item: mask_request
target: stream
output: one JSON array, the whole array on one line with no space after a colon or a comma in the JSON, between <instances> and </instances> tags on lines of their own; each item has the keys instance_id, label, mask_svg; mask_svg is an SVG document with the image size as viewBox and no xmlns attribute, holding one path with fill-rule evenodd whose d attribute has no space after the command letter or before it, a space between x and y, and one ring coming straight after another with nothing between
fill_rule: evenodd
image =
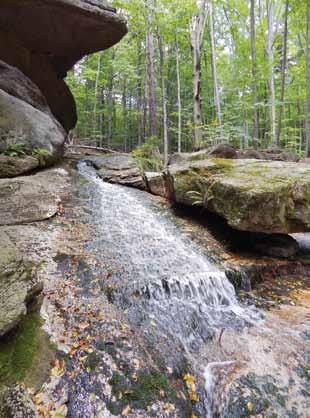
<instances>
[{"instance_id":1,"label":"stream","mask_svg":"<svg viewBox=\"0 0 310 418\"><path fill-rule=\"evenodd\" d=\"M68 232L74 242L73 230L91 229L91 235L82 239L79 251L57 257L58 271L54 273L46 294L54 295L45 300L44 309L47 330L64 355L53 374L57 377L44 387L39 396L40 402L64 407L68 418L103 418L116 416L184 418L195 417L218 418L267 417L306 418L309 407L308 344L309 313L303 302L298 306L285 306L279 310L269 312L257 309L248 302L239 302L236 292L222 267L210 262L205 248L196 242L178 224L172 211L145 192L103 182L98 176L94 168L85 162L80 162L74 183L75 197L68 212Z\"/></svg>"},{"instance_id":2,"label":"stream","mask_svg":"<svg viewBox=\"0 0 310 418\"><path fill-rule=\"evenodd\" d=\"M108 296L109 300L125 313L130 323L140 328L149 344L160 348L162 357L176 370L182 371L185 355L193 368L200 368L203 360L199 354L199 349L225 330L241 331L246 327L259 321L262 316L255 308L241 306L237 299L234 287L229 281L224 271L209 262L202 249L176 227L171 212L161 209L153 203L151 198L143 192L103 182L97 175L94 169L86 163L79 163L78 172L88 181L83 190L89 197L89 207L90 222L94 224L98 235L88 246L88 251L96 255L97 266L113 265L108 283L103 289ZM209 365L205 363L205 378L211 400L213 376ZM208 417L213 418L211 405L207 406ZM228 362L227 366L231 366L233 362ZM224 362L218 366L226 366Z\"/></svg>"}]
</instances>

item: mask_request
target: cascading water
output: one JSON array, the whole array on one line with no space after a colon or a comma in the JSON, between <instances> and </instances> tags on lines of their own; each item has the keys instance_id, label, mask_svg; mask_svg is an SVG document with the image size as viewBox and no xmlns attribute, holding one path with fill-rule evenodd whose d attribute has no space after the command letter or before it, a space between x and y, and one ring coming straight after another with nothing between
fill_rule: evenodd
<instances>
[{"instance_id":1,"label":"cascading water","mask_svg":"<svg viewBox=\"0 0 310 418\"><path fill-rule=\"evenodd\" d=\"M86 163L79 163L79 172L88 182L84 190L91 202L91 217L99 236L90 244L90 248L96 255L99 264L112 266L108 287L104 288L111 300L125 311L130 321L141 328L152 343L157 344L159 339L163 337L166 351L174 350L176 343L195 361L195 354L202 344L208 341L219 331L225 329L240 329L258 319L257 311L245 308L238 303L234 288L227 278L225 273L210 263L202 251L193 241L180 231L167 212L159 209L145 193L139 191L105 183L97 177L95 170ZM206 372L206 381L212 381L210 366Z\"/></svg>"}]
</instances>

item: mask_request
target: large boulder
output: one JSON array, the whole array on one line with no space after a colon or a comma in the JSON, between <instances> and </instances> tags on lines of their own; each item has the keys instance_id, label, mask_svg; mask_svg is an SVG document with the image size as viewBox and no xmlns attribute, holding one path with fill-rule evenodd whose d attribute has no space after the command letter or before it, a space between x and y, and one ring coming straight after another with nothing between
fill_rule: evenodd
<instances>
[{"instance_id":1,"label":"large boulder","mask_svg":"<svg viewBox=\"0 0 310 418\"><path fill-rule=\"evenodd\" d=\"M48 155L47 162L52 162L62 154L66 135L64 130L51 113L44 98L38 88L26 77L18 70L7 65L0 61L0 152L6 151L15 144L24 144L26 152L30 154L36 149L44 149Z\"/></svg>"},{"instance_id":2,"label":"large boulder","mask_svg":"<svg viewBox=\"0 0 310 418\"><path fill-rule=\"evenodd\" d=\"M26 314L26 303L31 287L29 284L31 283L31 267L25 263L21 255L6 233L0 229L0 337L16 326L22 317L22 316Z\"/></svg>"},{"instance_id":3,"label":"large boulder","mask_svg":"<svg viewBox=\"0 0 310 418\"><path fill-rule=\"evenodd\" d=\"M38 86L46 98L51 111L67 131L74 127L76 122L76 111L74 99L64 80L69 69L85 55L108 48L116 43L126 34L127 30L124 20L116 15L115 10L108 6L107 2L102 0L1 0L0 9L0 57L7 63L18 68Z\"/></svg>"},{"instance_id":4,"label":"large boulder","mask_svg":"<svg viewBox=\"0 0 310 418\"><path fill-rule=\"evenodd\" d=\"M146 190L146 185L142 176L139 168L136 162L132 156L128 154L109 154L105 156L94 156L86 157L85 160L91 163L97 170L99 175L104 181L116 184L120 184L126 186L134 187L142 190Z\"/></svg>"},{"instance_id":5,"label":"large boulder","mask_svg":"<svg viewBox=\"0 0 310 418\"><path fill-rule=\"evenodd\" d=\"M310 230L310 169L308 165L285 162L252 160L205 159L200 161L190 162L170 166L167 178L167 189L171 199L177 202L190 205L195 204L206 207L210 211L216 213L224 218L231 227L239 230L257 232L285 234Z\"/></svg>"},{"instance_id":6,"label":"large boulder","mask_svg":"<svg viewBox=\"0 0 310 418\"><path fill-rule=\"evenodd\" d=\"M216 145L209 151L209 155L213 157L214 158L223 158L232 159L237 158L237 151L231 145L223 143Z\"/></svg>"},{"instance_id":7,"label":"large boulder","mask_svg":"<svg viewBox=\"0 0 310 418\"><path fill-rule=\"evenodd\" d=\"M0 225L13 225L22 224L39 221L51 218L58 213L62 193L65 189L67 184L67 175L66 170L58 169L44 171L32 176L28 176L11 179L0 179Z\"/></svg>"}]
</instances>

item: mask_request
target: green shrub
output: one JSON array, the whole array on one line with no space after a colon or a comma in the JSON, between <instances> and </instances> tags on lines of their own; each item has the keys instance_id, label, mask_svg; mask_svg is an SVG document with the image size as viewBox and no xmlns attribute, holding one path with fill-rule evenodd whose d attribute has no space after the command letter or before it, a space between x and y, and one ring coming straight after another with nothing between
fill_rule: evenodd
<instances>
[{"instance_id":1,"label":"green shrub","mask_svg":"<svg viewBox=\"0 0 310 418\"><path fill-rule=\"evenodd\" d=\"M162 158L159 151L160 140L156 137L149 137L145 142L145 143L135 149L132 153L133 156L137 162L142 172L149 171L162 171L163 167L163 163Z\"/></svg>"},{"instance_id":2,"label":"green shrub","mask_svg":"<svg viewBox=\"0 0 310 418\"><path fill-rule=\"evenodd\" d=\"M32 155L38 159L40 165L43 166L46 164L46 158L50 156L50 154L46 149L42 148L34 148L32 152Z\"/></svg>"},{"instance_id":3,"label":"green shrub","mask_svg":"<svg viewBox=\"0 0 310 418\"><path fill-rule=\"evenodd\" d=\"M21 157L25 155L26 155L26 153L25 144L19 143L15 143L17 144L11 144L4 153L4 155L11 157Z\"/></svg>"}]
</instances>

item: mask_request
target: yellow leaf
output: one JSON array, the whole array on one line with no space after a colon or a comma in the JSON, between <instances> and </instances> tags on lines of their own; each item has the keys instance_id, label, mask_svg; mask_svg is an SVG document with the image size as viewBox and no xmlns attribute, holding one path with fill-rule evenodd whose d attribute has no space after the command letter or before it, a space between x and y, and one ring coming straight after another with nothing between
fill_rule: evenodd
<instances>
[{"instance_id":1,"label":"yellow leaf","mask_svg":"<svg viewBox=\"0 0 310 418\"><path fill-rule=\"evenodd\" d=\"M247 408L250 413L254 412L253 411L254 406L252 406L254 405L250 402L247 403Z\"/></svg>"},{"instance_id":2,"label":"yellow leaf","mask_svg":"<svg viewBox=\"0 0 310 418\"><path fill-rule=\"evenodd\" d=\"M131 413L131 409L129 405L122 411L122 416L127 416Z\"/></svg>"}]
</instances>

